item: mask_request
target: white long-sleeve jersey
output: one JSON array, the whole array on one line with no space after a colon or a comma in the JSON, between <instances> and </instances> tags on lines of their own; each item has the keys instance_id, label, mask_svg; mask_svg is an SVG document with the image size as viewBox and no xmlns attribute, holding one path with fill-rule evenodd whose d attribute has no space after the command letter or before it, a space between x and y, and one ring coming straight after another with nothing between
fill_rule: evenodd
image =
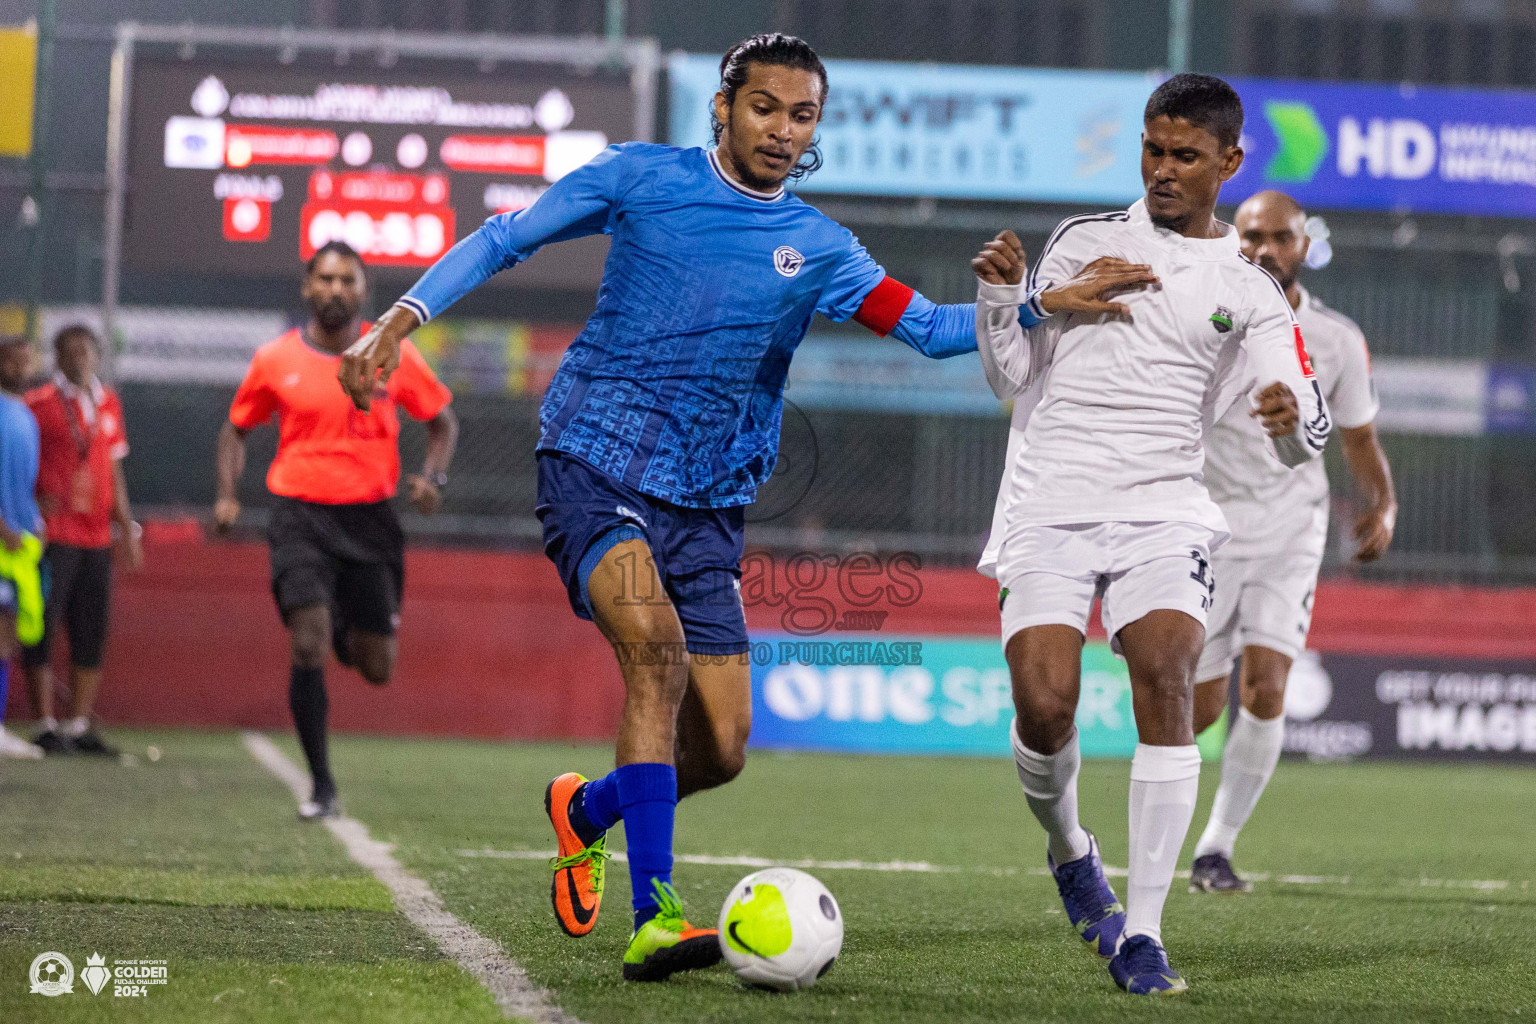
<instances>
[{"instance_id":1,"label":"white long-sleeve jersey","mask_svg":"<svg viewBox=\"0 0 1536 1024\"><path fill-rule=\"evenodd\" d=\"M1206 433L1234 401L1279 381L1289 386L1299 402L1300 422L1292 434L1269 440L1274 455L1287 466L1298 466L1321 453L1330 429L1329 414L1288 301L1273 278L1241 255L1236 231L1228 224L1217 239L1190 239L1154 225L1140 200L1127 211L1070 218L1057 228L1023 286L980 285L977 309L978 344L989 383L1000 397L1016 399L1007 462L995 509L992 536L978 568L994 575L998 551L1011 530L1026 526L1108 522L1192 522L1212 529L1218 544L1229 534L1226 522L1203 481ZM1116 298L1130 309L1130 317L1053 316L1027 331L1018 323L1017 304L1073 277L1103 255L1152 266L1160 284Z\"/></svg>"}]
</instances>

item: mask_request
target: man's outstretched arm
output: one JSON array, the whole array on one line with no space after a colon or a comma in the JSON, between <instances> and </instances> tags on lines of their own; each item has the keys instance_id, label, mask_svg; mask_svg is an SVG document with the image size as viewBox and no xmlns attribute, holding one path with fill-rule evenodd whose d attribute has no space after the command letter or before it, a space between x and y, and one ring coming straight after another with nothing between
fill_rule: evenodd
<instances>
[{"instance_id":1,"label":"man's outstretched arm","mask_svg":"<svg viewBox=\"0 0 1536 1024\"><path fill-rule=\"evenodd\" d=\"M417 327L436 316L497 273L526 260L546 244L608 231L610 215L624 184L626 160L623 147L614 146L553 184L532 206L516 214L496 214L433 264L408 292L377 320L372 328L344 353L337 379L359 410L369 410L375 383L388 380L400 364L400 342Z\"/></svg>"}]
</instances>

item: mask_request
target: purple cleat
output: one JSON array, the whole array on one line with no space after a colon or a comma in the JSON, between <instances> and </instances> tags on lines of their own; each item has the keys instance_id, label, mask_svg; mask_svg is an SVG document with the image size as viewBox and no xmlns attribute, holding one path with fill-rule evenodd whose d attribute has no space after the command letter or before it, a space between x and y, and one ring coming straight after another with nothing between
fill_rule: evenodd
<instances>
[{"instance_id":1,"label":"purple cleat","mask_svg":"<svg viewBox=\"0 0 1536 1024\"><path fill-rule=\"evenodd\" d=\"M1170 966L1165 949L1151 936L1137 934L1126 939L1120 950L1110 961L1108 968L1116 984L1127 993L1135 995L1178 995L1188 990L1187 982Z\"/></svg>"},{"instance_id":2,"label":"purple cleat","mask_svg":"<svg viewBox=\"0 0 1536 1024\"><path fill-rule=\"evenodd\" d=\"M1081 937L1098 956L1107 960L1113 957L1125 924L1125 910L1104 875L1096 837L1090 832L1090 851L1085 856L1057 866L1048 854L1048 866L1057 885L1066 913Z\"/></svg>"}]
</instances>

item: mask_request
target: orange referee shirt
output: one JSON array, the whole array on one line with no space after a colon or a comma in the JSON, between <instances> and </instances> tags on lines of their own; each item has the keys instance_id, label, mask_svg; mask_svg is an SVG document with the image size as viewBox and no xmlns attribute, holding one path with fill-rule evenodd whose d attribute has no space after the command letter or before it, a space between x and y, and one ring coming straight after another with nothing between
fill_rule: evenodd
<instances>
[{"instance_id":1,"label":"orange referee shirt","mask_svg":"<svg viewBox=\"0 0 1536 1024\"><path fill-rule=\"evenodd\" d=\"M394 497L400 476L397 405L417 420L430 420L450 403L452 396L409 340L402 341L401 364L384 387L376 389L369 413L357 410L336 379L341 358L306 344L298 328L259 348L231 405L230 422L246 431L278 417L279 444L266 481L273 494L321 504L363 504Z\"/></svg>"}]
</instances>

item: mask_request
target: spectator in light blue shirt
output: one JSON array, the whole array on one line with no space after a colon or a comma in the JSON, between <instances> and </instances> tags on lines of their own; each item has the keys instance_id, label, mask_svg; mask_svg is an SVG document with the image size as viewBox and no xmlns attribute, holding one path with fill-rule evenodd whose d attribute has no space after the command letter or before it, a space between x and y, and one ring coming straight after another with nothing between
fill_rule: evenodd
<instances>
[{"instance_id":1,"label":"spectator in light blue shirt","mask_svg":"<svg viewBox=\"0 0 1536 1024\"><path fill-rule=\"evenodd\" d=\"M31 351L26 338L18 336L0 336L0 546L9 552L21 549L23 534L41 535L43 521L34 495L39 462L39 430L35 419L20 395L31 369ZM19 595L16 581L0 574L0 722L4 717L11 657L17 646L16 622ZM43 750L0 728L0 757L42 758Z\"/></svg>"}]
</instances>

